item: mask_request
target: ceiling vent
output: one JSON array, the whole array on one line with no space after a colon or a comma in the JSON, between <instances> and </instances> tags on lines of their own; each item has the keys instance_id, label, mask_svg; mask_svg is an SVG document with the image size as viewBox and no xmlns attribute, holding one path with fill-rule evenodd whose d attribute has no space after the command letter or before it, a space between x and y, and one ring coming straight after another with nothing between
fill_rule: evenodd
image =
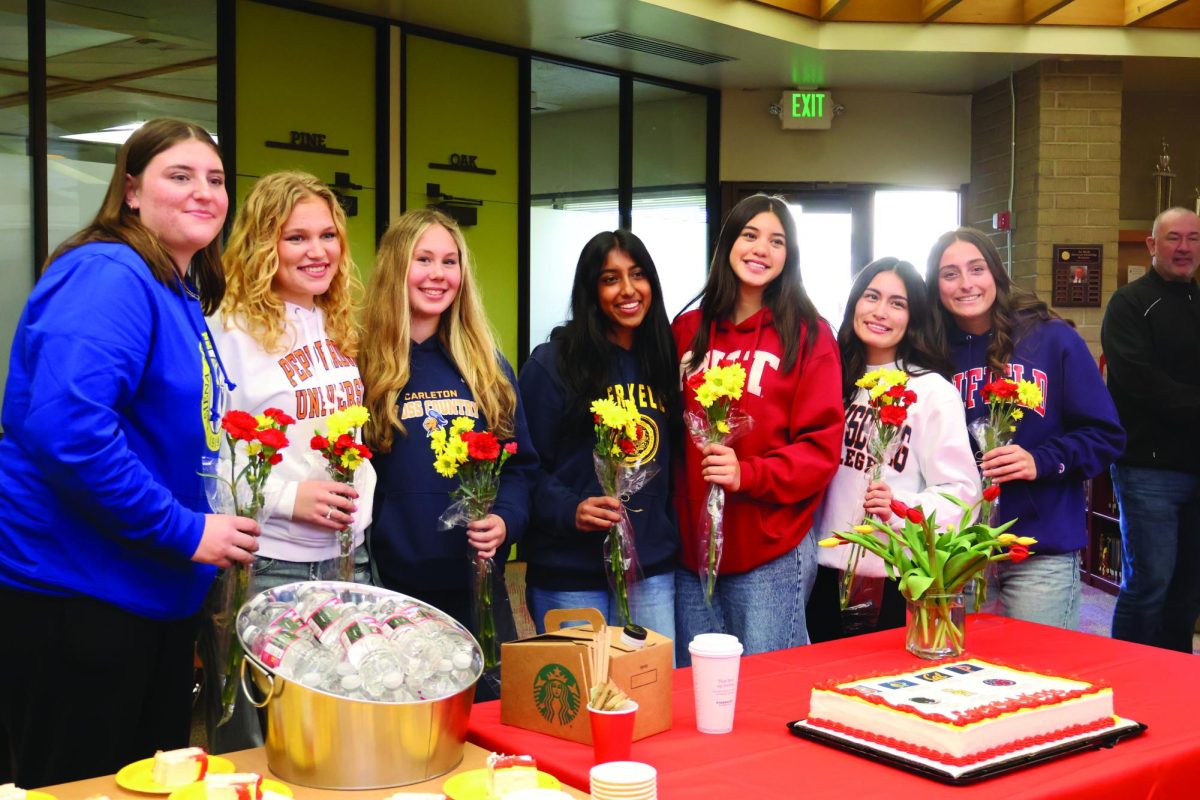
<instances>
[{"instance_id":1,"label":"ceiling vent","mask_svg":"<svg viewBox=\"0 0 1200 800\"><path fill-rule=\"evenodd\" d=\"M611 31L603 33L580 37L580 39L658 56L697 65L707 65L735 60L735 58L703 51L670 42L620 31Z\"/></svg>"}]
</instances>

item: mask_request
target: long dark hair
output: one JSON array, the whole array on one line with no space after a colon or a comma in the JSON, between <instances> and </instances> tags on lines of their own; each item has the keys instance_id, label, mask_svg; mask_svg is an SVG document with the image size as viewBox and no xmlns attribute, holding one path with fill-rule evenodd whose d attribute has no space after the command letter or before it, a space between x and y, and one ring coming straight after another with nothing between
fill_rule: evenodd
<instances>
[{"instance_id":1,"label":"long dark hair","mask_svg":"<svg viewBox=\"0 0 1200 800\"><path fill-rule=\"evenodd\" d=\"M623 251L644 271L652 291L651 301L643 321L634 332L632 352L637 360L640 377L663 402L668 420L674 420L681 415L678 362L657 269L643 242L634 234L625 230L598 233L585 244L578 259L571 296L571 319L551 332L551 339L561 343L558 359L558 370L567 388L571 407L580 408L579 422L590 426L591 417L585 412L590 401L604 396L612 377L608 370L610 341L608 335L613 323L602 311L599 301L599 279L610 253L615 250Z\"/></svg>"},{"instance_id":2,"label":"long dark hair","mask_svg":"<svg viewBox=\"0 0 1200 800\"><path fill-rule=\"evenodd\" d=\"M855 383L865 372L867 366L866 347L853 330L856 304L878 274L892 271L902 282L907 294L909 319L906 330L897 347L895 360L898 367L914 375L935 372L949 379L953 370L938 316L933 313L926 292L925 284L912 264L892 257L885 257L868 264L857 276L850 291L838 337L842 365L843 383L842 389L844 403L849 404L857 393Z\"/></svg>"},{"instance_id":3,"label":"long dark hair","mask_svg":"<svg viewBox=\"0 0 1200 800\"><path fill-rule=\"evenodd\" d=\"M816 308L803 287L799 264L799 253L795 222L783 198L759 193L743 199L729 213L722 227L704 288L697 297L700 302L701 322L690 345L691 355L685 367L690 372L703 362L709 347L709 331L712 324L732 317L738 296L739 282L729 262L733 245L747 224L760 213L769 212L776 216L784 229L786 241L786 258L781 274L763 290L763 303L772 313L774 326L783 344L782 372L787 372L795 365L800 349L802 329L804 333L804 355L809 354L815 341L814 331L819 319Z\"/></svg>"},{"instance_id":4,"label":"long dark hair","mask_svg":"<svg viewBox=\"0 0 1200 800\"><path fill-rule=\"evenodd\" d=\"M147 122L134 132L119 150L111 179L100 208L90 224L60 244L44 264L43 270L63 254L79 246L92 242L118 242L128 245L146 262L157 280L178 292L180 288L178 269L157 236L142 224L139 212L126 204L126 176L140 177L152 159L160 153L179 143L193 139L208 145L220 157L220 150L205 129L193 123L169 118L159 118ZM216 313L224 294L225 280L220 258L220 235L193 256L189 270L198 290L204 314Z\"/></svg>"},{"instance_id":5,"label":"long dark hair","mask_svg":"<svg viewBox=\"0 0 1200 800\"><path fill-rule=\"evenodd\" d=\"M986 356L987 366L997 375L1004 375L1016 342L1031 326L1060 317L1034 294L1014 284L1005 270L998 250L989 237L975 228L961 227L940 236L931 250L926 270L926 288L931 304L940 311L939 317L948 332L956 323L953 317L940 301L939 284L940 261L945 251L955 242L964 242L974 245L982 255L996 286L996 298L990 310L992 337Z\"/></svg>"}]
</instances>

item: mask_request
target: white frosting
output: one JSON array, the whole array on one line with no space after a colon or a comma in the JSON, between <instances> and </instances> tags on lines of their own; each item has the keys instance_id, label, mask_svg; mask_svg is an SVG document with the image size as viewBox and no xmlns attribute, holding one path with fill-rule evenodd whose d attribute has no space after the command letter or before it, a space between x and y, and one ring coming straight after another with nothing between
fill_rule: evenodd
<instances>
[{"instance_id":1,"label":"white frosting","mask_svg":"<svg viewBox=\"0 0 1200 800\"><path fill-rule=\"evenodd\" d=\"M187 785L200 780L203 764L207 757L206 751L198 746L167 751L160 751L155 754L150 778L161 786L171 788Z\"/></svg>"},{"instance_id":2,"label":"white frosting","mask_svg":"<svg viewBox=\"0 0 1200 800\"><path fill-rule=\"evenodd\" d=\"M11 783L0 785L0 800L25 800L26 796L26 790L22 789Z\"/></svg>"},{"instance_id":3,"label":"white frosting","mask_svg":"<svg viewBox=\"0 0 1200 800\"><path fill-rule=\"evenodd\" d=\"M811 696L809 719L815 726L826 720L878 736L888 737L913 746L929 748L956 758L965 757L1031 737L1053 733L1077 725L1088 724L1113 715L1112 689L1104 689L1069 700L1040 702L1035 698L1039 692L1084 689L1092 686L1087 683L1014 670L973 659L918 670L839 684L838 689L853 688L880 696L885 705L835 691L814 689ZM972 719L981 707L995 703L1033 696L1026 708L960 726L926 719L920 715L943 715L952 719Z\"/></svg>"}]
</instances>

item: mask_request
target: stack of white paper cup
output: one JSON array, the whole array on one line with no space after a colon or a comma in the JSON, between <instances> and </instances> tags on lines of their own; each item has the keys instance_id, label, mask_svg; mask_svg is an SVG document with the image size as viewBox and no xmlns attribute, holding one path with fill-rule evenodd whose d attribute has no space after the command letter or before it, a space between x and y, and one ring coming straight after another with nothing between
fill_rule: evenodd
<instances>
[{"instance_id":1,"label":"stack of white paper cup","mask_svg":"<svg viewBox=\"0 0 1200 800\"><path fill-rule=\"evenodd\" d=\"M697 729L701 733L719 734L731 732L733 725L740 660L744 648L736 637L728 634L709 633L696 635L688 646L691 657Z\"/></svg>"},{"instance_id":2,"label":"stack of white paper cup","mask_svg":"<svg viewBox=\"0 0 1200 800\"><path fill-rule=\"evenodd\" d=\"M653 766L639 762L625 761L615 761L596 765L590 771L590 793L593 800L657 800L657 771Z\"/></svg>"}]
</instances>

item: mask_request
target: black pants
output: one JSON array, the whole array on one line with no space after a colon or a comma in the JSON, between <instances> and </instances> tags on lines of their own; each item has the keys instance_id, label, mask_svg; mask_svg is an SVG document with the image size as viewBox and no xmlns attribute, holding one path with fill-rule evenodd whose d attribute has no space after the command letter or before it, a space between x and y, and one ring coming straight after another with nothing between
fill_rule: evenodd
<instances>
[{"instance_id":1,"label":"black pants","mask_svg":"<svg viewBox=\"0 0 1200 800\"><path fill-rule=\"evenodd\" d=\"M187 747L190 729L196 618L167 622L148 619L91 598L65 598L0 588L0 608L5 609L5 653L0 659L0 782L13 781L25 789L114 773L128 763L152 756L156 750Z\"/></svg>"},{"instance_id":2,"label":"black pants","mask_svg":"<svg viewBox=\"0 0 1200 800\"><path fill-rule=\"evenodd\" d=\"M844 638L849 635L843 628L839 597L841 571L833 568L821 566L818 570L810 600L806 608L806 620L811 642L816 643ZM876 624L866 632L870 632L900 627L905 624L906 604L896 581L885 579L879 616Z\"/></svg>"}]
</instances>

